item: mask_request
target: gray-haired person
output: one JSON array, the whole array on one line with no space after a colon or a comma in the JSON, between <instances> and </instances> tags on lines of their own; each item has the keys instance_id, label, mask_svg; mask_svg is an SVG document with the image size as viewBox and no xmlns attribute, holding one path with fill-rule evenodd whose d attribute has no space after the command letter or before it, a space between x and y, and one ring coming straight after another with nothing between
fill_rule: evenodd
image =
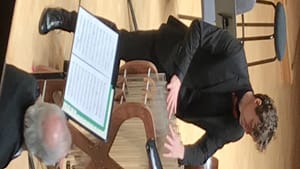
<instances>
[{"instance_id":1,"label":"gray-haired person","mask_svg":"<svg viewBox=\"0 0 300 169\"><path fill-rule=\"evenodd\" d=\"M44 103L40 101L38 84L35 78L29 74L11 65L6 65L5 73L0 101L0 169L5 168L10 162L12 160L20 155L22 151L26 150L30 153L36 156L36 157L47 165L56 165L60 163L62 159L66 156L71 146L72 141L70 132L68 128L66 118L63 112L56 104Z\"/></svg>"}]
</instances>

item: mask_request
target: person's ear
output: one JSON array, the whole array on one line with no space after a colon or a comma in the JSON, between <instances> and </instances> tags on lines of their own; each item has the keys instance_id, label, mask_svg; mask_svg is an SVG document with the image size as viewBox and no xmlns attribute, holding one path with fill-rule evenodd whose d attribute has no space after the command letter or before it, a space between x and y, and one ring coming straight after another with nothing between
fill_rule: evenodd
<instances>
[{"instance_id":1,"label":"person's ear","mask_svg":"<svg viewBox=\"0 0 300 169\"><path fill-rule=\"evenodd\" d=\"M259 98L255 98L255 102L258 106L262 104L262 100Z\"/></svg>"}]
</instances>

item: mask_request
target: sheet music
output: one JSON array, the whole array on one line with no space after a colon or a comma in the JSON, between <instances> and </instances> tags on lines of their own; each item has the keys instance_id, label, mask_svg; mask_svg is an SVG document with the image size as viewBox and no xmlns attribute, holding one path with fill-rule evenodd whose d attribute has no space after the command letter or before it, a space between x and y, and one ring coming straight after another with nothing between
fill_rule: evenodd
<instances>
[{"instance_id":1,"label":"sheet music","mask_svg":"<svg viewBox=\"0 0 300 169\"><path fill-rule=\"evenodd\" d=\"M90 14L85 9L81 8L79 10L71 57L64 99L63 110L76 121L86 128L102 138L106 140L110 117L114 90L112 86L112 78L116 56L118 38L118 34L105 25L96 18Z\"/></svg>"}]
</instances>

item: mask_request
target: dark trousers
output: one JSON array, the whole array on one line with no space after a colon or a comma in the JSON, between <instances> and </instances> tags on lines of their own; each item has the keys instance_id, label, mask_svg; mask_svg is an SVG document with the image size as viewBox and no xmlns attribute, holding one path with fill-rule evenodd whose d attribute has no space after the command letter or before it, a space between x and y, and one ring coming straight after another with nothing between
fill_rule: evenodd
<instances>
[{"instance_id":1,"label":"dark trousers","mask_svg":"<svg viewBox=\"0 0 300 169\"><path fill-rule=\"evenodd\" d=\"M146 31L139 31L129 32L125 30L120 30L119 45L119 54L120 58L126 61L137 60L145 60L150 61L155 64L159 72L164 72L164 70L160 64L157 57L157 51L156 46L155 44L157 39L158 31L154 30Z\"/></svg>"}]
</instances>

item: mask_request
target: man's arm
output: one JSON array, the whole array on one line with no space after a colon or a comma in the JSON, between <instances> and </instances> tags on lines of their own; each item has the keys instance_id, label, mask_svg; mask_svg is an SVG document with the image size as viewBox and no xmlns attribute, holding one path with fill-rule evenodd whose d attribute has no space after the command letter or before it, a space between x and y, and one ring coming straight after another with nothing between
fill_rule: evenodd
<instances>
[{"instance_id":1,"label":"man's arm","mask_svg":"<svg viewBox=\"0 0 300 169\"><path fill-rule=\"evenodd\" d=\"M166 140L164 147L166 148L167 152L163 154L164 157L178 159L179 166L180 165L203 165L209 157L210 157L220 148L224 145L224 142L218 145L218 143L219 139L215 137L211 137L207 135L207 133L200 138L195 144L191 145L185 145L185 146L181 143L180 138L173 130L169 125L170 131L171 132L167 135Z\"/></svg>"},{"instance_id":2,"label":"man's arm","mask_svg":"<svg viewBox=\"0 0 300 169\"><path fill-rule=\"evenodd\" d=\"M224 144L219 144L218 146L218 139L214 137L211 137L206 134L204 134L195 144L189 145L185 145L184 148L184 157L182 160L178 160L179 164L182 165L203 165L209 157L211 157L219 148L223 147Z\"/></svg>"},{"instance_id":3,"label":"man's arm","mask_svg":"<svg viewBox=\"0 0 300 169\"><path fill-rule=\"evenodd\" d=\"M222 54L220 58L219 59L230 56L244 47L241 44L237 39L233 37L226 31L202 21L198 20L194 20L191 25L187 33L183 42L182 47L179 52L175 59L175 64L177 69L175 73L176 73L181 81L182 81L197 50L202 50L207 52L211 54L211 56L220 56L216 54ZM202 57L201 55L196 57Z\"/></svg>"},{"instance_id":4,"label":"man's arm","mask_svg":"<svg viewBox=\"0 0 300 169\"><path fill-rule=\"evenodd\" d=\"M233 123L227 124L220 128L216 131L207 132L195 143L191 145L185 145L184 148L184 157L182 160L178 160L179 164L182 165L200 165L204 164L207 160L209 158L218 150L222 148L225 144L232 142L234 142L242 138L244 134L244 132L238 122L237 123Z\"/></svg>"}]
</instances>

